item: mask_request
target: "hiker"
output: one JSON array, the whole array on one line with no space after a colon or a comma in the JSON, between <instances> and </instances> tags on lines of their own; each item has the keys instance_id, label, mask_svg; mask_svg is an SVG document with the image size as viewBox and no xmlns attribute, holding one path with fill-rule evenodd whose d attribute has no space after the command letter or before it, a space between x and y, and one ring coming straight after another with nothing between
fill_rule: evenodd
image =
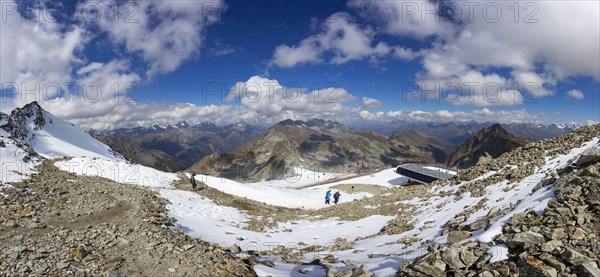
<instances>
[{"instance_id":1,"label":"hiker","mask_svg":"<svg viewBox=\"0 0 600 277\"><path fill-rule=\"evenodd\" d=\"M338 191L333 195L334 199L334 204L337 204L339 200L340 196L341 198L341 193Z\"/></svg>"},{"instance_id":2,"label":"hiker","mask_svg":"<svg viewBox=\"0 0 600 277\"><path fill-rule=\"evenodd\" d=\"M195 175L197 174L193 173L191 175L191 181L193 190L196 190L197 184L195 179Z\"/></svg>"},{"instance_id":3,"label":"hiker","mask_svg":"<svg viewBox=\"0 0 600 277\"><path fill-rule=\"evenodd\" d=\"M331 194L331 190L328 190L326 193L325 200L325 204L328 204L329 206L330 202Z\"/></svg>"}]
</instances>

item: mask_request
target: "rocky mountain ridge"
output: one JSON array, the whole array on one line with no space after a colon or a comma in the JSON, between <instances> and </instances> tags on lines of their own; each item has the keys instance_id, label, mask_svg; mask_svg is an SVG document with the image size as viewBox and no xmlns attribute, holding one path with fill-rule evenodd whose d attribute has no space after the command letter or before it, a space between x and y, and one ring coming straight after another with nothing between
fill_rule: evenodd
<instances>
[{"instance_id":1,"label":"rocky mountain ridge","mask_svg":"<svg viewBox=\"0 0 600 277\"><path fill-rule=\"evenodd\" d=\"M474 121L468 122L452 122L446 123L396 121L388 124L372 125L363 124L358 126L365 128L369 128L383 134L391 134L395 131L414 131L425 135L434 136L451 143L454 149L483 128L487 128L497 123L494 122L478 122ZM548 139L563 135L583 126L579 124L558 124L520 123L500 123L501 127L513 134L517 136L528 138L535 141L544 139Z\"/></svg>"},{"instance_id":2,"label":"rocky mountain ridge","mask_svg":"<svg viewBox=\"0 0 600 277\"><path fill-rule=\"evenodd\" d=\"M445 163L449 166L453 167L466 168L470 167L478 163L482 159L492 159L497 157L504 153L532 142L531 140L513 135L504 129L499 124L495 124L490 127L482 129L463 143L445 159Z\"/></svg>"},{"instance_id":3,"label":"rocky mountain ridge","mask_svg":"<svg viewBox=\"0 0 600 277\"><path fill-rule=\"evenodd\" d=\"M89 130L88 132L98 139L124 155L128 160L162 170L173 172L186 169L197 163L200 159L213 154L231 154L244 144L249 142L263 134L265 129L240 122L224 126L218 126L209 122L202 122L193 126L184 120L173 125L161 126L156 124L148 127L123 128L103 131ZM402 150L406 160L412 157L414 161L423 161L429 163L442 163L446 157L462 143L479 131L492 125L492 123L469 122L465 123L413 123L399 122L393 132L383 128L386 133L390 133L389 141ZM512 133L535 140L550 138L567 133L582 126L577 125L539 124L514 123L500 125ZM289 119L277 124L288 126L296 126L312 128L320 124L330 124L330 128L334 128L335 122L318 119L313 119L305 121L296 121ZM368 126L352 130L366 132L381 129L380 126ZM360 167L364 161L353 167Z\"/></svg>"},{"instance_id":4,"label":"rocky mountain ridge","mask_svg":"<svg viewBox=\"0 0 600 277\"><path fill-rule=\"evenodd\" d=\"M205 156L215 153L224 153L233 151L243 144L257 136L263 129L241 122L225 126L219 126L206 122L191 126L185 121L164 127L157 125L147 127L124 128L107 131L88 130L88 132L98 139L124 155L130 161L165 171L174 172L186 169Z\"/></svg>"},{"instance_id":5,"label":"rocky mountain ridge","mask_svg":"<svg viewBox=\"0 0 600 277\"><path fill-rule=\"evenodd\" d=\"M0 112L0 128L7 132L9 136L17 140L23 141L27 141L31 138L32 134L28 127L29 120L31 121L33 130L39 130L43 128L46 123L46 118L44 114L44 110L40 107L38 103L34 101L21 108L17 108L12 111L10 115ZM51 118L48 123L52 124Z\"/></svg>"},{"instance_id":6,"label":"rocky mountain ridge","mask_svg":"<svg viewBox=\"0 0 600 277\"><path fill-rule=\"evenodd\" d=\"M214 154L201 160L190 168L191 171L204 173L242 180L279 179L293 173L294 168L301 167L320 172L353 172L371 169L387 165L394 165L408 162L435 163L437 158L445 157L445 151L449 150L443 146L433 146L437 143L426 143L434 139L422 137L415 133L410 137L410 141L398 134L391 139L373 131L365 130L355 130L345 125L336 122L317 119L306 121L285 120L276 124L255 140L242 146L235 152L228 154Z\"/></svg>"}]
</instances>

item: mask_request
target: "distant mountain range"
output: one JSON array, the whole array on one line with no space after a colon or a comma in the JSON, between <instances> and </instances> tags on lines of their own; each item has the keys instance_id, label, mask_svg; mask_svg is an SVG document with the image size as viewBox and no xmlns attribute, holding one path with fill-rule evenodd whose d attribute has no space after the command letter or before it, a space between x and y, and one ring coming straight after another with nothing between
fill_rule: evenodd
<instances>
[{"instance_id":1,"label":"distant mountain range","mask_svg":"<svg viewBox=\"0 0 600 277\"><path fill-rule=\"evenodd\" d=\"M174 125L164 127L156 125L149 127L124 128L107 131L88 130L90 134L125 156L128 160L165 171L178 171L186 169L205 156L215 153L224 153L231 152L247 142L261 134L264 129L241 122L225 126L218 126L214 124L205 122L191 127L185 120Z\"/></svg>"},{"instance_id":2,"label":"distant mountain range","mask_svg":"<svg viewBox=\"0 0 600 277\"><path fill-rule=\"evenodd\" d=\"M492 122L477 122L473 121L469 122L458 123L412 122L398 121L393 123L369 126L364 127L381 133L386 135L390 135L395 131L412 131L437 137L452 143L456 147L480 130L491 126L497 123ZM499 124L502 128L515 135L528 138L534 140L539 140L557 137L570 132L583 126L578 124L550 124L546 125L542 124L524 123L510 123L508 124Z\"/></svg>"},{"instance_id":3,"label":"distant mountain range","mask_svg":"<svg viewBox=\"0 0 600 277\"><path fill-rule=\"evenodd\" d=\"M415 123L399 122L395 129L388 133L390 126L372 126L373 128L353 128L336 122L316 119L305 121L284 120L266 129L241 122L225 126L219 126L206 122L191 126L185 120L174 125L127 128L105 131L90 130L89 133L131 161L166 171L178 171L187 169L225 176L236 179L263 179L276 178L290 174L294 167L302 166L316 170L341 171L355 171L361 168L370 168L407 162L432 163L445 163L450 166L467 167L477 162L476 156L487 153L493 156L497 151L488 149L489 145L482 147L482 153L472 145L462 151L477 150L473 157L466 159L463 153L454 153L452 157L447 157L480 130L491 127L494 123L469 122L465 123ZM515 136L533 140L551 138L565 134L581 126L575 125L550 125L515 123L497 125L503 130ZM373 130L384 130L389 136Z\"/></svg>"},{"instance_id":4,"label":"distant mountain range","mask_svg":"<svg viewBox=\"0 0 600 277\"><path fill-rule=\"evenodd\" d=\"M336 122L317 119L306 121L285 120L274 125L267 130L243 123L222 126L206 123L190 126L186 121L164 127L155 125L147 128L140 127L107 131L83 131L43 110L35 101L8 114L0 113L0 134L3 138L10 139L9 144L46 157L59 157L67 155L92 156L113 159L123 159L164 170L173 171L188 170L244 180L275 179L290 175L297 166L322 172L349 172L410 162L446 164L453 167L468 167L477 163L481 158L493 158L538 138L568 132L578 126L510 124L506 125L497 124L478 129L483 123L457 124L408 124L401 126L388 137L372 130L356 129Z\"/></svg>"},{"instance_id":5,"label":"distant mountain range","mask_svg":"<svg viewBox=\"0 0 600 277\"><path fill-rule=\"evenodd\" d=\"M361 129L356 130L340 123L316 119L305 121L287 120L277 123L255 140L244 145L234 152L226 154L215 154L204 158L190 168L193 171L222 176L228 178L247 180L277 179L293 174L295 168L301 167L323 172L353 172L388 165L395 165L408 162L431 163L441 162L452 149L448 143L431 136L423 136L415 132L396 132L392 137L388 137L373 131Z\"/></svg>"}]
</instances>

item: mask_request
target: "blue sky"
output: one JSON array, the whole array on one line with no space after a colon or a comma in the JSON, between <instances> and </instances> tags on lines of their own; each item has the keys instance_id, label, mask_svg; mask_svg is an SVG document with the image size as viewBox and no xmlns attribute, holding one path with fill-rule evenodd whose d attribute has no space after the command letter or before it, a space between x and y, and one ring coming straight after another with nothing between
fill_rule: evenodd
<instances>
[{"instance_id":1,"label":"blue sky","mask_svg":"<svg viewBox=\"0 0 600 277\"><path fill-rule=\"evenodd\" d=\"M362 0L340 1L239 1L217 0L193 1L94 1L64 2L3 0L2 4L1 47L2 61L0 75L5 95L1 106L3 112L37 99L44 108L84 128L108 128L173 123L183 120L193 123L208 121L223 125L241 120L256 124L269 124L285 119L325 118L348 123L377 124L399 120L444 122L457 121L537 122L558 123L600 121L600 7L598 1L531 1L528 6L517 2L471 2L472 6L453 1L374 1ZM70 89L65 83L77 83L80 89ZM450 9L456 16L446 15Z\"/></svg>"}]
</instances>

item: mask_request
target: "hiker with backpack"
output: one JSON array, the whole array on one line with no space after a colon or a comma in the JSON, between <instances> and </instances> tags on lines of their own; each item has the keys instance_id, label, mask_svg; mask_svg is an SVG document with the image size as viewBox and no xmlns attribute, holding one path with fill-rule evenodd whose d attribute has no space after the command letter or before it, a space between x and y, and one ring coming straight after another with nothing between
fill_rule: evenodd
<instances>
[{"instance_id":1,"label":"hiker with backpack","mask_svg":"<svg viewBox=\"0 0 600 277\"><path fill-rule=\"evenodd\" d=\"M325 199L325 204L329 205L330 203L331 194L331 190L329 190L326 192Z\"/></svg>"},{"instance_id":2,"label":"hiker with backpack","mask_svg":"<svg viewBox=\"0 0 600 277\"><path fill-rule=\"evenodd\" d=\"M341 194L338 190L333 196L334 200L334 204L337 204L339 200L340 196L341 198Z\"/></svg>"},{"instance_id":3,"label":"hiker with backpack","mask_svg":"<svg viewBox=\"0 0 600 277\"><path fill-rule=\"evenodd\" d=\"M196 190L197 184L195 179L195 175L197 174L193 173L191 175L191 182L193 190Z\"/></svg>"}]
</instances>

